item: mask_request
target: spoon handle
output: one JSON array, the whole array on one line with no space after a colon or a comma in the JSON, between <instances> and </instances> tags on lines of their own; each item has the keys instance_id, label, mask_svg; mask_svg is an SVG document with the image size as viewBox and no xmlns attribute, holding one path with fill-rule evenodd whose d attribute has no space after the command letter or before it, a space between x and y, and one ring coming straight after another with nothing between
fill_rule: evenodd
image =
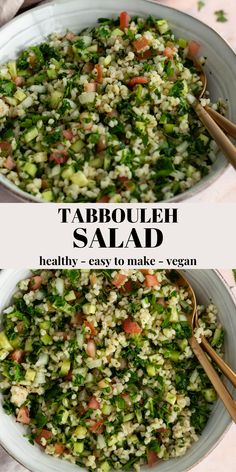
<instances>
[{"instance_id":1,"label":"spoon handle","mask_svg":"<svg viewBox=\"0 0 236 472\"><path fill-rule=\"evenodd\" d=\"M219 397L220 397L229 413L235 423L236 423L236 403L231 396L229 392L221 380L214 368L194 336L189 339L189 344L198 360L201 365L205 371L212 384L216 391Z\"/></svg>"},{"instance_id":2,"label":"spoon handle","mask_svg":"<svg viewBox=\"0 0 236 472\"><path fill-rule=\"evenodd\" d=\"M208 113L226 133L235 139L236 139L236 124L232 122L227 118L219 113L211 107L207 106L206 105L205 109Z\"/></svg>"},{"instance_id":3,"label":"spoon handle","mask_svg":"<svg viewBox=\"0 0 236 472\"><path fill-rule=\"evenodd\" d=\"M229 379L232 384L236 387L236 374L227 364L218 354L212 347L204 336L202 336L201 339L201 344L203 347L208 353L213 360L218 366L224 375Z\"/></svg>"},{"instance_id":4,"label":"spoon handle","mask_svg":"<svg viewBox=\"0 0 236 472\"><path fill-rule=\"evenodd\" d=\"M236 170L236 148L221 129L196 98L189 93L187 97L189 102L192 106L201 121L224 154L225 156Z\"/></svg>"}]
</instances>

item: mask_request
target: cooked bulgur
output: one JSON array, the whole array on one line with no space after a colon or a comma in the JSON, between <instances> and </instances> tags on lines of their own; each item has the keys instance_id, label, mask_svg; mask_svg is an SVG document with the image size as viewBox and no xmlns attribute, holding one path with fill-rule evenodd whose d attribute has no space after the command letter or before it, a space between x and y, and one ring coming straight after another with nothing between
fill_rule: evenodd
<instances>
[{"instance_id":1,"label":"cooked bulgur","mask_svg":"<svg viewBox=\"0 0 236 472\"><path fill-rule=\"evenodd\" d=\"M158 20L154 17L129 19L127 12L122 12L119 19L100 19L96 27L89 28L79 33L51 34L46 42L23 51L16 61L10 61L0 67L0 172L21 189L45 201L66 202L154 202L168 199L189 189L208 173L216 156L216 146L187 101L187 92L197 94L202 85L199 74L189 56L197 52L198 44L181 38L176 38L165 20ZM210 99L204 98L204 103L210 103Z\"/></svg>"},{"instance_id":2,"label":"cooked bulgur","mask_svg":"<svg viewBox=\"0 0 236 472\"><path fill-rule=\"evenodd\" d=\"M211 404L216 400L216 395L207 377L192 352L188 342L192 332L186 318L192 308L188 293L183 286L179 286L175 271L153 270L59 270L36 272L29 278L20 282L11 306L3 311L3 330L0 334L0 370L2 378L1 385L6 413L15 415L17 421L26 425L29 440L42 446L47 454L58 456L88 469L103 472L111 470L138 470L142 464L154 465L158 460L166 460L183 455L201 433L208 419ZM212 304L207 309L200 307L201 330L215 347L221 348L223 331L216 318L217 310Z\"/></svg>"}]
</instances>

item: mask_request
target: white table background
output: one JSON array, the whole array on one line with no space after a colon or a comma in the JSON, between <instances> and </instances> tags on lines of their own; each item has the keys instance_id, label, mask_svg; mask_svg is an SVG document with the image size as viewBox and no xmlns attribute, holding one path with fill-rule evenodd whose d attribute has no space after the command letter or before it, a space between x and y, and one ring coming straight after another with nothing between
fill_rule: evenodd
<instances>
[{"instance_id":1,"label":"white table background","mask_svg":"<svg viewBox=\"0 0 236 472\"><path fill-rule=\"evenodd\" d=\"M199 13L197 10L197 0L160 0L159 2L185 11L197 17L217 30L231 45L236 51L236 29L235 25L236 15L236 0L205 0L206 5ZM211 454L198 465L192 469L192 472L236 472L236 425L232 425L220 443ZM236 178L234 169L228 169L227 173L222 177L212 186L201 195L200 199L207 201L236 202ZM25 468L17 463L0 447L0 472L28 472ZM224 9L228 14L229 21L226 23L218 23L215 21L214 10ZM230 270L221 271L231 287L236 297L236 286ZM15 201L2 189L0 189L0 202L5 202Z\"/></svg>"}]
</instances>

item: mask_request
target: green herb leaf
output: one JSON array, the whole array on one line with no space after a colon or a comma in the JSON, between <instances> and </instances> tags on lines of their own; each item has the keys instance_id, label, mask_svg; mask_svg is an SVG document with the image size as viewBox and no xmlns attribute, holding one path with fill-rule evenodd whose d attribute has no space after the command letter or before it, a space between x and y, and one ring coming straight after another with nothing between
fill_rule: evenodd
<instances>
[{"instance_id":1,"label":"green herb leaf","mask_svg":"<svg viewBox=\"0 0 236 472\"><path fill-rule=\"evenodd\" d=\"M228 20L228 18L226 16L226 12L223 10L218 10L213 13L216 15L216 21L219 22L227 22Z\"/></svg>"}]
</instances>

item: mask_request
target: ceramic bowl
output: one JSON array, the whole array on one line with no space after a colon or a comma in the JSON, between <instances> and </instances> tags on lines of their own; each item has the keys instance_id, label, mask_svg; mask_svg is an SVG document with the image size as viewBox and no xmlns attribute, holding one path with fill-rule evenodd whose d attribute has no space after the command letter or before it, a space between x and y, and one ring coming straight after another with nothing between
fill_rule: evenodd
<instances>
[{"instance_id":1,"label":"ceramic bowl","mask_svg":"<svg viewBox=\"0 0 236 472\"><path fill-rule=\"evenodd\" d=\"M226 331L225 348L225 359L236 371L236 346L235 342L236 334L236 303L223 279L216 271L210 270L188 270L184 272L196 292L197 298L199 303L207 304L212 301L216 304L219 310L219 318ZM33 472L78 472L84 470L77 466L63 460L57 459L47 455L36 445L31 445L23 435L25 431L23 426L15 421L13 417L6 415L3 409L0 396L0 442L7 452L27 468ZM198 463L216 446L220 439L231 423L229 415L219 399L214 406L209 420L198 442L194 443L185 456L165 462L161 462L153 471L164 472L183 472L189 470ZM10 304L13 293L16 291L16 284L22 279L29 275L29 271L21 269L22 270L5 270L0 273L0 312ZM151 469L143 466L142 471L147 472ZM231 386L226 382L231 394L233 390Z\"/></svg>"},{"instance_id":2,"label":"ceramic bowl","mask_svg":"<svg viewBox=\"0 0 236 472\"><path fill-rule=\"evenodd\" d=\"M202 45L202 54L207 57L207 63L206 70L209 81L208 88L213 101L221 97L228 101L228 116L236 122L236 109L233 105L236 96L235 87L231 86L235 82L236 70L236 62L234 52L220 36L212 29L198 20L180 11L146 0L102 0L92 0L88 1L82 0L79 3L75 0L58 0L53 2L49 2L17 17L0 30L0 63L4 62L14 57L23 49L32 44L40 43L50 32L61 32L71 29L77 32L89 25L95 24L99 17L117 16L122 10L126 10L131 14L145 16L152 15L167 19L177 36L199 41ZM210 173L191 189L171 199L170 201L182 201L199 195L226 171L227 163L223 155L219 153ZM41 201L41 200L21 190L5 177L0 175L0 183L12 193L18 201Z\"/></svg>"}]
</instances>

